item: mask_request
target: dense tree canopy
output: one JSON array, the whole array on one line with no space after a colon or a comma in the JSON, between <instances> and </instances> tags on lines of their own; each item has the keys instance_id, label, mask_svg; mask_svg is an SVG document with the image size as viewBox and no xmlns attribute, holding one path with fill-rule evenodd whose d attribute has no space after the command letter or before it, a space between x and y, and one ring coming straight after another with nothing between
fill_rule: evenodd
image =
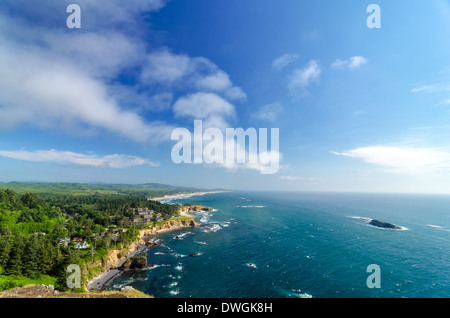
<instances>
[{"instance_id":1,"label":"dense tree canopy","mask_svg":"<svg viewBox=\"0 0 450 318\"><path fill-rule=\"evenodd\" d=\"M110 248L130 243L136 236L139 227L130 222L137 214L137 208L147 208L161 214L161 218L168 218L177 214L180 206L171 204L164 204L154 201L150 201L144 196L136 194L98 194L84 195L37 193L27 192L19 194L9 189L0 190L0 275L20 275L32 278L41 275L51 275L57 277L66 277L65 268L70 264L77 264L84 259L91 257L97 253L105 252ZM73 238L81 239L89 245L89 249L81 250L74 247ZM117 231L120 227L124 231Z\"/></svg>"}]
</instances>

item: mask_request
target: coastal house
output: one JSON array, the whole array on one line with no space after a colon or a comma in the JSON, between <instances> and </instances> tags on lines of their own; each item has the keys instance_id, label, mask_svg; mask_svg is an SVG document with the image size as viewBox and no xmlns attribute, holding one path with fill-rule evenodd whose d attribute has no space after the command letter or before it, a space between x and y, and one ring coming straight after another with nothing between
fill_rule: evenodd
<instances>
[{"instance_id":1,"label":"coastal house","mask_svg":"<svg viewBox=\"0 0 450 318\"><path fill-rule=\"evenodd\" d=\"M138 214L141 216L148 215L153 215L154 211L152 210L148 210L146 207L145 210L139 211L138 210Z\"/></svg>"},{"instance_id":2,"label":"coastal house","mask_svg":"<svg viewBox=\"0 0 450 318\"><path fill-rule=\"evenodd\" d=\"M153 214L145 214L147 215L143 215L144 222L148 223L149 221L150 223L152 216L153 218Z\"/></svg>"},{"instance_id":3,"label":"coastal house","mask_svg":"<svg viewBox=\"0 0 450 318\"><path fill-rule=\"evenodd\" d=\"M117 240L119 237L119 233L114 233L116 234L111 235L111 240L113 241L117 241Z\"/></svg>"},{"instance_id":4,"label":"coastal house","mask_svg":"<svg viewBox=\"0 0 450 318\"><path fill-rule=\"evenodd\" d=\"M63 238L58 241L59 244L65 246L63 247L67 247L70 242L70 238L66 237L67 238Z\"/></svg>"},{"instance_id":5,"label":"coastal house","mask_svg":"<svg viewBox=\"0 0 450 318\"><path fill-rule=\"evenodd\" d=\"M30 235L36 236L40 236L39 235L45 236L47 234L44 232L36 232Z\"/></svg>"},{"instance_id":6,"label":"coastal house","mask_svg":"<svg viewBox=\"0 0 450 318\"><path fill-rule=\"evenodd\" d=\"M139 217L140 218L134 218L133 220L133 224L136 225L145 225L145 221Z\"/></svg>"},{"instance_id":7,"label":"coastal house","mask_svg":"<svg viewBox=\"0 0 450 318\"><path fill-rule=\"evenodd\" d=\"M80 243L84 240L82 238L78 237L74 237L72 240L72 241L74 244L79 243Z\"/></svg>"},{"instance_id":8,"label":"coastal house","mask_svg":"<svg viewBox=\"0 0 450 318\"><path fill-rule=\"evenodd\" d=\"M76 243L74 247L78 249L85 249L90 247L90 245L85 242L78 242L80 243Z\"/></svg>"}]
</instances>

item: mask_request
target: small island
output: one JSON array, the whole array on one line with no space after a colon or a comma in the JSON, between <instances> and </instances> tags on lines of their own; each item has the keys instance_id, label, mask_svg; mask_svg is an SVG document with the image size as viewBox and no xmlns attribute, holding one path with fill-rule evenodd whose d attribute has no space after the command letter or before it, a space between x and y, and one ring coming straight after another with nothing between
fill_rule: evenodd
<instances>
[{"instance_id":1,"label":"small island","mask_svg":"<svg viewBox=\"0 0 450 318\"><path fill-rule=\"evenodd\" d=\"M401 227L391 224L386 222L373 219L369 222L370 225L382 228L393 229L401 229Z\"/></svg>"}]
</instances>

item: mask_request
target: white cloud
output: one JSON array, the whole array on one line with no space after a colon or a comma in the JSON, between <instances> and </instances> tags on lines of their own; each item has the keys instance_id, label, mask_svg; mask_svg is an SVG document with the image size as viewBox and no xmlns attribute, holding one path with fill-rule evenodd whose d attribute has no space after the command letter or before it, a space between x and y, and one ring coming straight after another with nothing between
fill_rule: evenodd
<instances>
[{"instance_id":1,"label":"white cloud","mask_svg":"<svg viewBox=\"0 0 450 318\"><path fill-rule=\"evenodd\" d=\"M258 109L253 115L254 118L267 121L276 121L279 116L284 110L282 104L279 102L275 102L277 103L273 103L265 105Z\"/></svg>"},{"instance_id":2,"label":"white cloud","mask_svg":"<svg viewBox=\"0 0 450 318\"><path fill-rule=\"evenodd\" d=\"M277 70L280 70L285 67L294 62L298 59L299 56L296 54L291 54L287 53L275 59L272 63L272 67Z\"/></svg>"},{"instance_id":3,"label":"white cloud","mask_svg":"<svg viewBox=\"0 0 450 318\"><path fill-rule=\"evenodd\" d=\"M0 54L0 72L8 77L0 77L0 90L3 92L0 97L0 124L1 128L11 128L20 124L30 125L41 128L52 128L69 129L73 132L84 126L95 130L102 129L138 142L146 142L150 140L164 140L170 137L170 127L160 123L149 124L141 117L135 113L121 109L114 99L107 94L107 88L103 83L76 69L70 65L54 61L50 62L27 53L20 55L3 50Z\"/></svg>"},{"instance_id":4,"label":"white cloud","mask_svg":"<svg viewBox=\"0 0 450 318\"><path fill-rule=\"evenodd\" d=\"M135 112L123 108L110 92L110 80L128 67L135 66L143 52L141 47L121 33L110 31L99 33L85 32L69 36L58 29L34 27L24 22L14 20L0 13L0 75L0 106L0 129L11 129L20 125L34 126L43 129L55 128L79 134L106 131L136 142L160 141L169 139L172 126L159 122L149 122Z\"/></svg>"},{"instance_id":5,"label":"white cloud","mask_svg":"<svg viewBox=\"0 0 450 318\"><path fill-rule=\"evenodd\" d=\"M333 69L355 69L367 63L368 61L365 57L361 56L354 56L347 60L337 60L331 65Z\"/></svg>"},{"instance_id":6,"label":"white cloud","mask_svg":"<svg viewBox=\"0 0 450 318\"><path fill-rule=\"evenodd\" d=\"M183 90L187 89L220 93L232 100L246 100L246 95L242 89L233 85L228 74L219 68L213 63L207 59L202 57L192 57L182 54L175 54L166 49L164 49L148 54L141 75L141 80L144 85L161 84L167 87L175 90L179 89Z\"/></svg>"},{"instance_id":7,"label":"white cloud","mask_svg":"<svg viewBox=\"0 0 450 318\"><path fill-rule=\"evenodd\" d=\"M363 160L364 162L388 168L395 172L410 174L429 174L450 169L450 151L440 148L418 147L408 147L404 146L400 147L392 146L371 146L367 147L363 147L344 152L337 152L331 151L334 155L345 156Z\"/></svg>"},{"instance_id":8,"label":"white cloud","mask_svg":"<svg viewBox=\"0 0 450 318\"><path fill-rule=\"evenodd\" d=\"M309 85L313 82L317 82L318 81L322 71L320 65L314 60L310 60L307 64L303 69L298 69L294 70L289 79L288 88L293 92L299 91L302 93L304 93Z\"/></svg>"},{"instance_id":9,"label":"white cloud","mask_svg":"<svg viewBox=\"0 0 450 318\"><path fill-rule=\"evenodd\" d=\"M286 176L280 176L281 181L282 180L291 181L301 180L301 178L297 176L294 176L288 175Z\"/></svg>"},{"instance_id":10,"label":"white cloud","mask_svg":"<svg viewBox=\"0 0 450 318\"><path fill-rule=\"evenodd\" d=\"M180 54L181 55L175 55L165 50L148 54L146 63L141 74L141 80L145 83L171 83L181 79L194 71L191 66L191 60L188 56Z\"/></svg>"},{"instance_id":11,"label":"white cloud","mask_svg":"<svg viewBox=\"0 0 450 318\"><path fill-rule=\"evenodd\" d=\"M177 100L173 106L173 111L177 117L189 117L193 119L199 119L203 120L204 127L228 128L227 119L235 116L235 110L233 105L215 93L209 93L201 92L199 93L191 94L182 97Z\"/></svg>"},{"instance_id":12,"label":"white cloud","mask_svg":"<svg viewBox=\"0 0 450 318\"><path fill-rule=\"evenodd\" d=\"M62 164L74 164L83 166L107 168L114 168L119 169L134 166L144 165L157 166L158 164L140 157L121 154L116 154L101 156L93 154L85 154L68 151L62 151L51 149L53 150L45 150L29 151L25 150L13 151L0 151L0 156L26 161L39 162L50 162Z\"/></svg>"},{"instance_id":13,"label":"white cloud","mask_svg":"<svg viewBox=\"0 0 450 318\"><path fill-rule=\"evenodd\" d=\"M233 84L228 74L206 58L171 53L166 47L149 52L140 37L140 31L134 24L141 14L159 10L166 4L167 0L132 0L125 7L121 0L110 0L105 3L83 0L77 2L82 8L82 30L68 33L64 23L54 18L56 10L64 17L67 3L44 0L37 6L27 1L4 0L0 13L0 112L0 131L23 126L44 129L59 129L73 134L90 135L97 133L108 133L139 143L167 141L174 127L167 123L143 117L143 110L161 111L169 109L175 95L186 94L192 98L199 91L209 95L197 95L197 102L211 102L212 108L202 107L208 114L201 117L215 125L224 125L227 119L235 116L234 106L226 100L241 101L246 99L245 91ZM174 113L183 116L198 116L197 108L191 104L185 111L178 109ZM135 77L136 82L131 85L124 84L118 76L125 74ZM181 98L178 103L187 102L189 98ZM126 21L126 25L120 24L120 28L112 27Z\"/></svg>"},{"instance_id":14,"label":"white cloud","mask_svg":"<svg viewBox=\"0 0 450 318\"><path fill-rule=\"evenodd\" d=\"M122 28L126 28L131 24L136 23L136 16L144 12L152 12L157 11L164 7L168 0L128 0L126 5L123 4L123 0L93 1L89 0L79 0L71 2L67 1L40 0L38 7L33 1L25 0L2 0L2 5L13 14L19 12L21 16L25 16L34 21L47 25L61 23L65 23L64 18L66 14L66 8L71 3L76 3L82 8L82 28L93 30L103 29L120 24Z\"/></svg>"},{"instance_id":15,"label":"white cloud","mask_svg":"<svg viewBox=\"0 0 450 318\"><path fill-rule=\"evenodd\" d=\"M279 164L282 159L282 154L277 151L269 151L261 153L251 153L242 146L244 145L237 144L236 149L236 157L240 156L244 156L248 158L250 156L256 156L259 160L254 163L247 162L243 163L224 163L220 164L221 167L226 168L228 172L233 172L235 173L244 170L255 170L260 172L265 171L271 171L267 174L273 174L278 172L279 168Z\"/></svg>"}]
</instances>

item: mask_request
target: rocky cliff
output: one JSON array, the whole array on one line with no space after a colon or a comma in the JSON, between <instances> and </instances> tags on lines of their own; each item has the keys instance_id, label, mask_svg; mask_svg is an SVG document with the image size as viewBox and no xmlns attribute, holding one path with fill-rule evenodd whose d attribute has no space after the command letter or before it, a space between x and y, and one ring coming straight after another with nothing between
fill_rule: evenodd
<instances>
[{"instance_id":1,"label":"rocky cliff","mask_svg":"<svg viewBox=\"0 0 450 318\"><path fill-rule=\"evenodd\" d=\"M140 230L137 239L127 247L120 249L113 249L109 250L107 255L105 256L102 265L98 262L93 262L86 264L86 269L83 274L87 275L89 269L96 267L101 269L94 275L97 277L88 282L87 286L98 277L108 272L109 270L119 268L130 258L137 255L142 252L147 248L151 248L157 244L151 241L151 236L162 232L185 228L197 227L198 225L192 218L175 218L174 219L170 219L161 224L154 226L151 228Z\"/></svg>"}]
</instances>

